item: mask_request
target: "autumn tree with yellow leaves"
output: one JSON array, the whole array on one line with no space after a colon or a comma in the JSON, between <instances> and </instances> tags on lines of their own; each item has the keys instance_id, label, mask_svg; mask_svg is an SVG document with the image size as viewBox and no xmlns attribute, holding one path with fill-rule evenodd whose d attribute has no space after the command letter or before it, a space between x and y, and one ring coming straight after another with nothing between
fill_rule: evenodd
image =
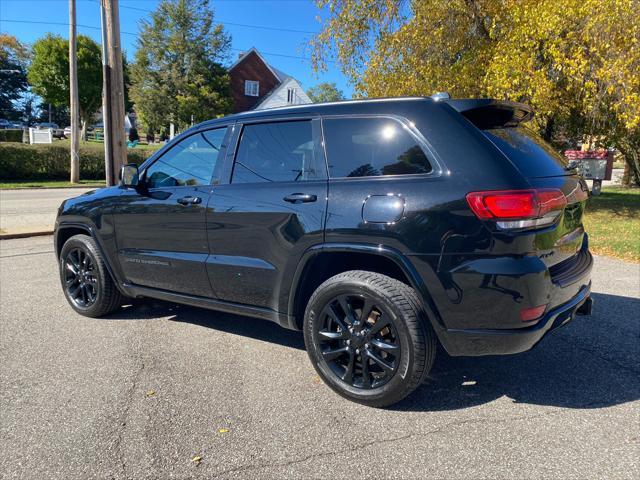
<instances>
[{"instance_id":1,"label":"autumn tree with yellow leaves","mask_svg":"<svg viewBox=\"0 0 640 480\"><path fill-rule=\"evenodd\" d=\"M319 8L328 8L329 16L324 21L322 30L312 41L314 65L317 70L325 69L327 58L335 58L354 86L357 95L371 97L407 95L428 95L437 91L447 91L456 97L493 97L529 103L536 111L535 123L543 136L551 141L594 139L603 147L615 146L625 157L634 181L640 185L640 0L316 0Z\"/></svg>"}]
</instances>

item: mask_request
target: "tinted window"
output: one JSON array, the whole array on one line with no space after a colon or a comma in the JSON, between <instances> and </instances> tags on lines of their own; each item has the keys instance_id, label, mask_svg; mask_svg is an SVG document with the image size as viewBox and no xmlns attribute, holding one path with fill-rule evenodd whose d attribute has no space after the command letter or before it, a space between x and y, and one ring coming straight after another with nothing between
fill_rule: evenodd
<instances>
[{"instance_id":1,"label":"tinted window","mask_svg":"<svg viewBox=\"0 0 640 480\"><path fill-rule=\"evenodd\" d=\"M345 118L343 119L327 119L322 122L329 166L329 176L334 177L356 177L429 173L433 169L423 150L405 127L395 120L382 118Z\"/></svg>"},{"instance_id":2,"label":"tinted window","mask_svg":"<svg viewBox=\"0 0 640 480\"><path fill-rule=\"evenodd\" d=\"M282 122L247 125L243 129L235 161L232 183L279 182L311 180L324 177L323 159L319 157L313 141L312 121L302 121Z\"/></svg>"},{"instance_id":3,"label":"tinted window","mask_svg":"<svg viewBox=\"0 0 640 480\"><path fill-rule=\"evenodd\" d=\"M146 171L146 182L149 188L153 188L198 185L210 185L217 164L218 156L226 131L226 127L198 133L183 139L157 160Z\"/></svg>"},{"instance_id":4,"label":"tinted window","mask_svg":"<svg viewBox=\"0 0 640 480\"><path fill-rule=\"evenodd\" d=\"M527 128L521 127L504 127L484 130L484 134L511 160L524 176L531 177L537 177L567 175L573 173L565 170L567 160L557 152L539 136Z\"/></svg>"}]
</instances>

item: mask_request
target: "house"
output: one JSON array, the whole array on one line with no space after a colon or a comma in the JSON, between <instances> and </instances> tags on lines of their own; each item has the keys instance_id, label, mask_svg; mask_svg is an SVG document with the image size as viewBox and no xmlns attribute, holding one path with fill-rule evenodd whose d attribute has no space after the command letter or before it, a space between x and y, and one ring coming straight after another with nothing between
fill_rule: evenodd
<instances>
[{"instance_id":1,"label":"house","mask_svg":"<svg viewBox=\"0 0 640 480\"><path fill-rule=\"evenodd\" d=\"M268 64L256 49L253 48L247 52L240 54L238 59L229 69L232 96L234 100L234 113L250 110L271 108L291 105L312 103L311 99L306 94L297 80L272 66Z\"/></svg>"}]
</instances>

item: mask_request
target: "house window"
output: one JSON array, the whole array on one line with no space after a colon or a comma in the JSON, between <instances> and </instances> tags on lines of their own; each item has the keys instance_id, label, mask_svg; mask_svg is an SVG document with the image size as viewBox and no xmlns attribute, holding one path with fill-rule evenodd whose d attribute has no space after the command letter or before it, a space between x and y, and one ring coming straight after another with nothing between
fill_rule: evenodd
<instances>
[{"instance_id":1,"label":"house window","mask_svg":"<svg viewBox=\"0 0 640 480\"><path fill-rule=\"evenodd\" d=\"M287 103L291 104L295 103L296 93L296 92L295 88L288 88L287 93Z\"/></svg>"},{"instance_id":2,"label":"house window","mask_svg":"<svg viewBox=\"0 0 640 480\"><path fill-rule=\"evenodd\" d=\"M259 83L258 81L246 80L245 83L245 95L250 96L255 96L255 97L259 96Z\"/></svg>"}]
</instances>

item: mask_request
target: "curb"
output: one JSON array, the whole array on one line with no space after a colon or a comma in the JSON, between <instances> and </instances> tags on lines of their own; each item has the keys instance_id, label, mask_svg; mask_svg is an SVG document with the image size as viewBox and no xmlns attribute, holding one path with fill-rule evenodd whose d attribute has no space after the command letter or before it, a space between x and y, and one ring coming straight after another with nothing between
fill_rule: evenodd
<instances>
[{"instance_id":1,"label":"curb","mask_svg":"<svg viewBox=\"0 0 640 480\"><path fill-rule=\"evenodd\" d=\"M16 233L12 233L0 234L0 240L7 240L14 239L27 238L39 236L45 236L54 234L53 230L44 230L42 231L24 232Z\"/></svg>"}]
</instances>

